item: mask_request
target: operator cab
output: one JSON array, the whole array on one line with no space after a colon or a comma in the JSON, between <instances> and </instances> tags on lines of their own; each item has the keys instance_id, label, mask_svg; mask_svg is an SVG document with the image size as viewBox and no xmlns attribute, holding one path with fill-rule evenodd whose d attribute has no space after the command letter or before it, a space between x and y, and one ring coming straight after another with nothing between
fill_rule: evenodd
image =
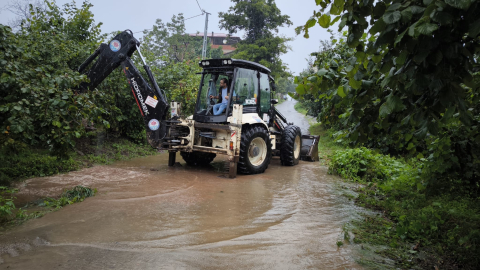
<instances>
[{"instance_id":1,"label":"operator cab","mask_svg":"<svg viewBox=\"0 0 480 270\"><path fill-rule=\"evenodd\" d=\"M203 68L202 77L197 98L196 108L193 118L196 121L207 123L226 123L228 116L231 116L233 104L239 104L243 105L243 113L256 113L260 116L266 114L268 115L271 108L271 89L273 89L273 79L270 75L270 70L262 65L250 61L233 59L210 59L200 61L199 65ZM220 82L223 79L228 80L227 89L228 100L223 98ZM218 111L219 105L214 105L221 103L224 102L224 109L218 115L214 115L214 111ZM211 98L211 96L220 98Z\"/></svg>"}]
</instances>

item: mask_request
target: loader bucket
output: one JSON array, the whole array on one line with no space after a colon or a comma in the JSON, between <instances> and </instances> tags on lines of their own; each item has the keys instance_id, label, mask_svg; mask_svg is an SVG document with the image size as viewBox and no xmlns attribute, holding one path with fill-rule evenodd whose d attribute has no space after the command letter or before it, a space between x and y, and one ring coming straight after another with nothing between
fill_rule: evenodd
<instances>
[{"instance_id":1,"label":"loader bucket","mask_svg":"<svg viewBox=\"0 0 480 270\"><path fill-rule=\"evenodd\" d=\"M318 151L318 147L319 137L321 136L303 135L302 136L302 146L300 154L300 158L301 160L314 162L315 161L319 161Z\"/></svg>"}]
</instances>

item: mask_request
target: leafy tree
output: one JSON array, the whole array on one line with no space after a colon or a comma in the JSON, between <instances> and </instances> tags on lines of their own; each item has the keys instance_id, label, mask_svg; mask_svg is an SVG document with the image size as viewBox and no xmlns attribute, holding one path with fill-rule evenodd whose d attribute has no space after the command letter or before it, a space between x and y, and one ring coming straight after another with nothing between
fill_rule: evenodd
<instances>
[{"instance_id":1,"label":"leafy tree","mask_svg":"<svg viewBox=\"0 0 480 270\"><path fill-rule=\"evenodd\" d=\"M109 107L98 106L108 98L104 93L94 91L86 95L76 95L75 87L86 78L74 71L80 61L79 58L85 59L98 45L100 38L100 25L94 23L93 16L90 10L91 4L85 1L80 9L73 9L74 4L67 4L62 10L54 4L48 3L48 9L27 20L20 31L14 34L8 26L0 25L0 104L0 127L2 134L0 141L3 146L19 142L38 147L47 147L60 154L64 154L66 149L75 145L75 140L85 134L84 121L98 123L108 127L109 123L102 117L108 114ZM29 8L33 13L33 5Z\"/></svg>"},{"instance_id":2,"label":"leafy tree","mask_svg":"<svg viewBox=\"0 0 480 270\"><path fill-rule=\"evenodd\" d=\"M219 12L220 22L220 29L226 29L231 34L240 31L245 31L245 38L236 44L237 48L233 57L257 62L271 69L274 76L288 76L287 68L280 58L280 55L286 53L289 49L287 43L291 38L276 36L275 33L278 33L278 27L288 26L292 25L288 15L282 15L280 11L273 0L252 0L248 1L238 0L232 0L234 6L230 7L228 12Z\"/></svg>"},{"instance_id":3,"label":"leafy tree","mask_svg":"<svg viewBox=\"0 0 480 270\"><path fill-rule=\"evenodd\" d=\"M171 21L165 24L161 19L157 19L155 24L151 30L145 30L143 39L144 49L151 51L156 55L158 59L167 56L167 62L180 62L186 60L194 60L201 57L203 44L203 37L197 37L191 36L185 32L186 28L185 29L184 17L182 13L177 14L179 15L173 15ZM210 42L207 42L207 57L212 58L222 58L223 54L222 48L214 49L211 48ZM155 61L151 63L157 63Z\"/></svg>"},{"instance_id":4,"label":"leafy tree","mask_svg":"<svg viewBox=\"0 0 480 270\"><path fill-rule=\"evenodd\" d=\"M311 94L317 97L328 95L339 101L334 107L344 106L345 110L337 114L343 124L340 136L356 144L367 144L390 153L416 155L420 158L426 157L430 183L441 187L440 178L448 187L457 186L451 179L460 179L478 189L480 174L478 151L480 139L478 128L478 101L479 83L474 79L478 66L477 55L480 48L479 38L480 26L480 2L468 0L378 1L369 0L365 1L315 0L320 7L304 26L297 28L298 33L302 32L308 38L308 29L317 24L326 28L333 26L338 22L339 30L347 28L345 43L355 54L333 56L330 61L319 61L319 71L313 76L298 78L297 92L302 95ZM453 137L452 130L458 130Z\"/></svg>"}]
</instances>

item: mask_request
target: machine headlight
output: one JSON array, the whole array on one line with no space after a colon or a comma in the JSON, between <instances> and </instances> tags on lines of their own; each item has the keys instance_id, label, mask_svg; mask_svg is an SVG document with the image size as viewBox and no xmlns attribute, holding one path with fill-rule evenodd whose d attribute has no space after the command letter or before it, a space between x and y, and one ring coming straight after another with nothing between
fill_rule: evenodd
<instances>
[{"instance_id":1,"label":"machine headlight","mask_svg":"<svg viewBox=\"0 0 480 270\"><path fill-rule=\"evenodd\" d=\"M209 65L209 61L206 61L205 64L208 65Z\"/></svg>"},{"instance_id":2,"label":"machine headlight","mask_svg":"<svg viewBox=\"0 0 480 270\"><path fill-rule=\"evenodd\" d=\"M232 64L232 60L228 60L228 64Z\"/></svg>"},{"instance_id":3,"label":"machine headlight","mask_svg":"<svg viewBox=\"0 0 480 270\"><path fill-rule=\"evenodd\" d=\"M224 60L223 63L224 64L226 65L227 64L227 60Z\"/></svg>"}]
</instances>

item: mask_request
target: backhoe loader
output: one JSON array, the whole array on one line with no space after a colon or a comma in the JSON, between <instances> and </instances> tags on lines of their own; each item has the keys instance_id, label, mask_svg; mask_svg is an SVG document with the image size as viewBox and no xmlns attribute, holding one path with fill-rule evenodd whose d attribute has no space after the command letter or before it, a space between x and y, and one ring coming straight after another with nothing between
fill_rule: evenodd
<instances>
[{"instance_id":1,"label":"backhoe loader","mask_svg":"<svg viewBox=\"0 0 480 270\"><path fill-rule=\"evenodd\" d=\"M198 61L202 71L194 114L185 118L182 112L182 104L174 101L167 102L165 92L159 88L151 71L139 49L140 44L129 29L115 36L108 44L103 44L79 67L78 71L87 75L89 81L79 85L82 91L93 89L107 77L114 69L121 66L129 84L145 124L148 142L153 148L169 151L169 166L174 166L177 151L188 165L208 165L218 154L227 156L229 178L235 178L237 173L246 174L263 173L267 168L273 156L279 156L282 165L291 166L298 164L300 160L318 161L318 136L302 135L299 127L287 122L287 120L274 106L279 100L272 99L275 88L275 81L270 75L270 70L264 66L250 61L234 59L211 59ZM143 77L130 58L136 50L140 54L150 85ZM222 81L223 87L219 87Z\"/></svg>"}]
</instances>

